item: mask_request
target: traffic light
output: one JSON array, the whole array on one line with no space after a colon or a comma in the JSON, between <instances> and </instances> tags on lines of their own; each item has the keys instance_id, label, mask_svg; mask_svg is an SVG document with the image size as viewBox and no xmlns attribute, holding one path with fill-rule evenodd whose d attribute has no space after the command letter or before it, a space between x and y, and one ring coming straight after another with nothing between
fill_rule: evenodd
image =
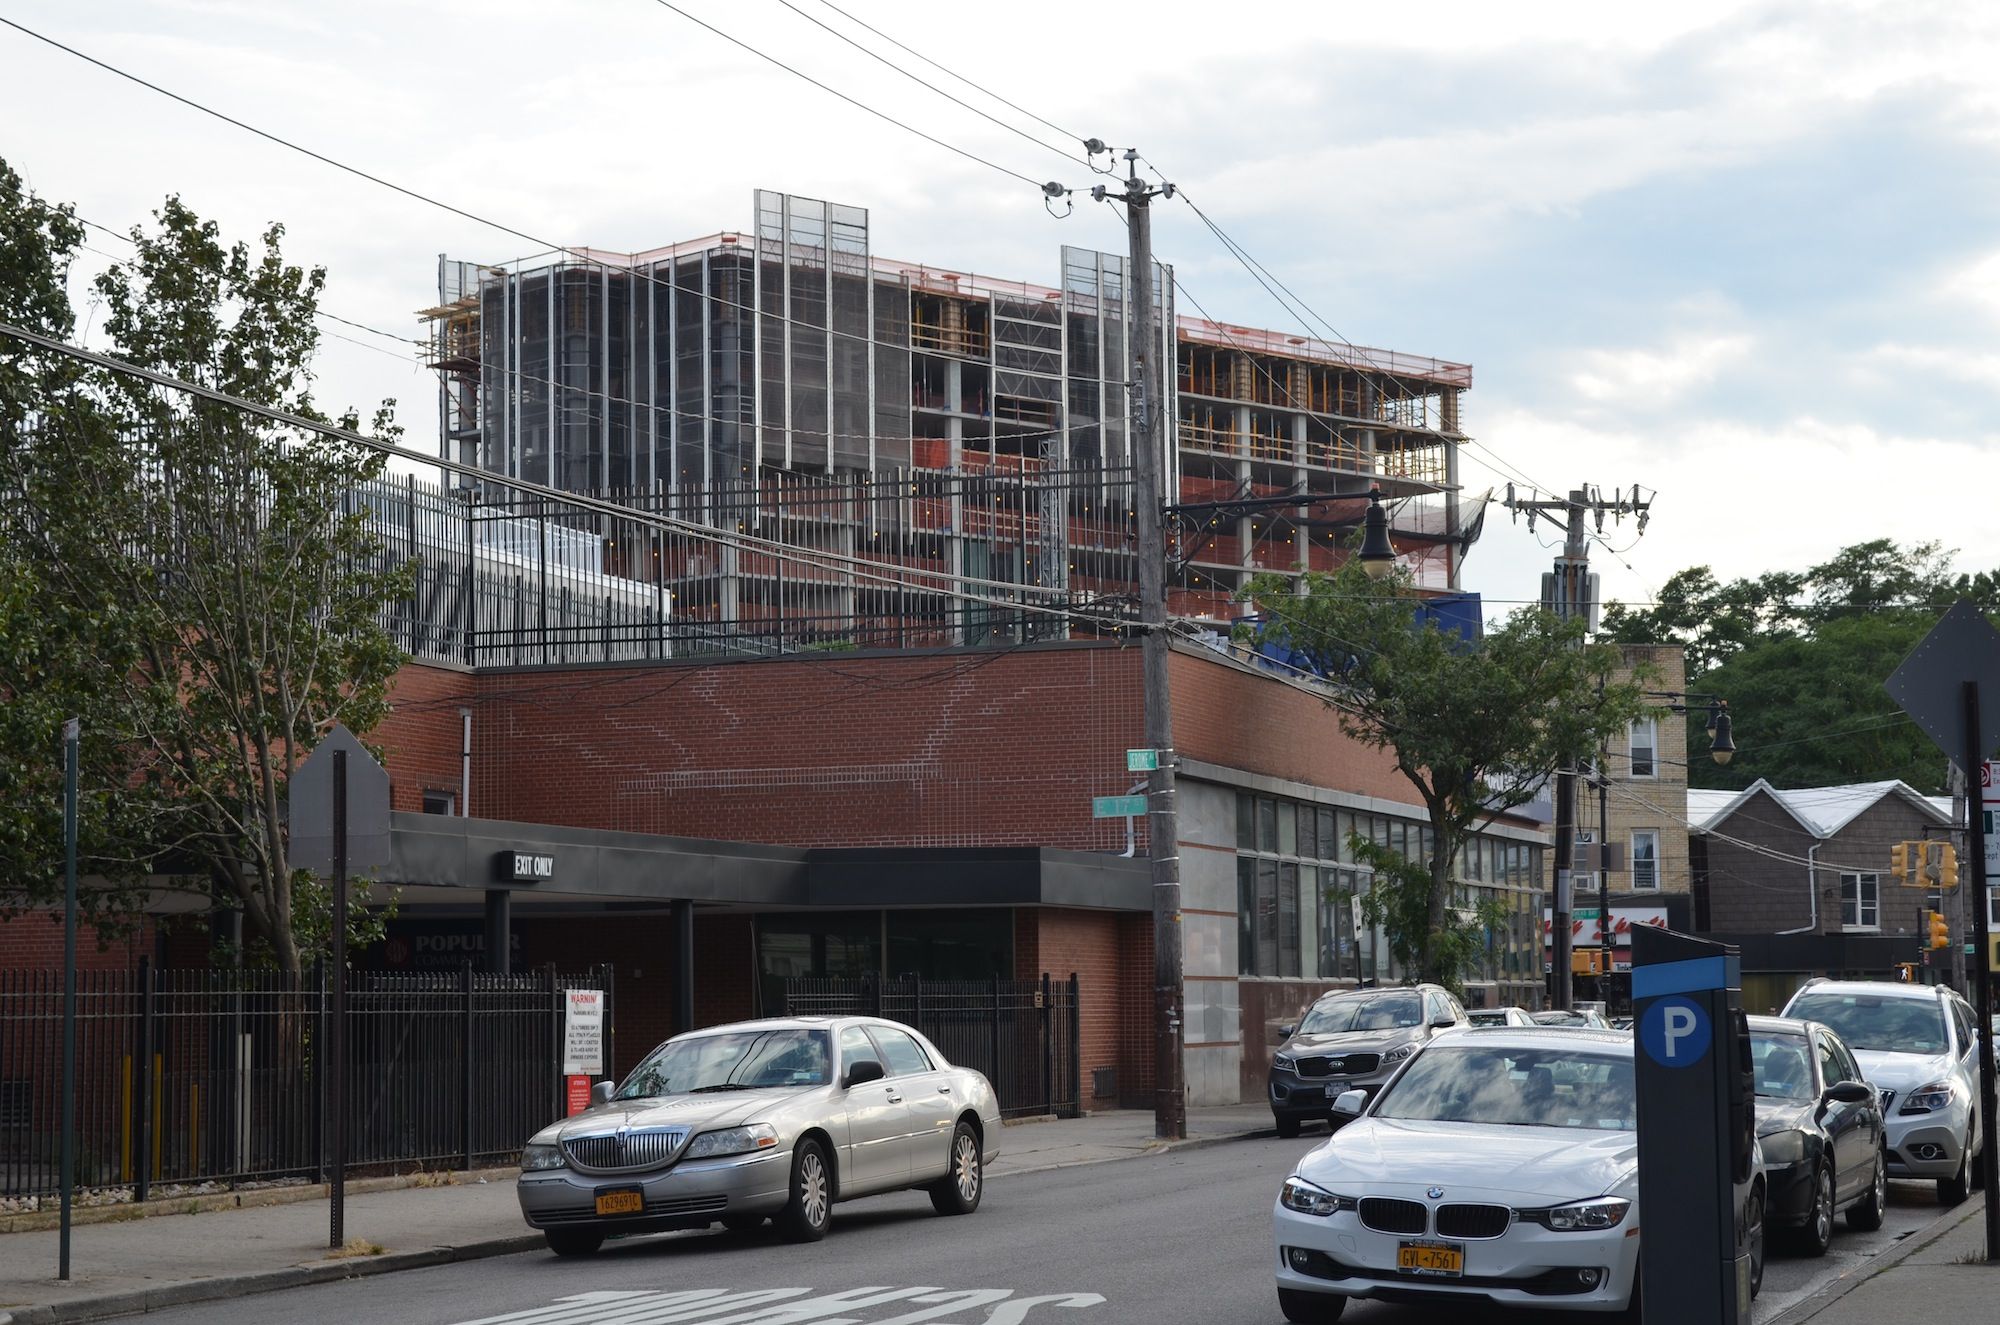
<instances>
[{"instance_id":1,"label":"traffic light","mask_svg":"<svg viewBox=\"0 0 2000 1325\"><path fill-rule=\"evenodd\" d=\"M1915 976L1915 963L1896 963L1897 980L1907 983L1914 982Z\"/></svg>"},{"instance_id":2,"label":"traffic light","mask_svg":"<svg viewBox=\"0 0 2000 1325\"><path fill-rule=\"evenodd\" d=\"M1890 873L1898 886L1908 886L1910 881L1911 851L1909 842L1895 842L1890 849L1891 864Z\"/></svg>"},{"instance_id":3,"label":"traffic light","mask_svg":"<svg viewBox=\"0 0 2000 1325\"><path fill-rule=\"evenodd\" d=\"M1957 887L1959 879L1959 864L1955 846L1947 841L1943 846L1939 887L1947 890Z\"/></svg>"},{"instance_id":4,"label":"traffic light","mask_svg":"<svg viewBox=\"0 0 2000 1325\"><path fill-rule=\"evenodd\" d=\"M1925 915L1928 935L1928 948L1934 950L1948 948L1950 944L1948 924L1944 915L1937 911L1926 911Z\"/></svg>"}]
</instances>

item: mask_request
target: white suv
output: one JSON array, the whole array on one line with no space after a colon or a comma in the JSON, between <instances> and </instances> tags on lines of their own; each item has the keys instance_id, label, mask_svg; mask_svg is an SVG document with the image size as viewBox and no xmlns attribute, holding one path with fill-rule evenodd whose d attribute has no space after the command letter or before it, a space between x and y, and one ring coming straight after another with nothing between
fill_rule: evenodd
<instances>
[{"instance_id":1,"label":"white suv","mask_svg":"<svg viewBox=\"0 0 2000 1325\"><path fill-rule=\"evenodd\" d=\"M1833 1028L1854 1053L1869 1083L1879 1091L1886 1130L1887 1171L1891 1177L1935 1179L1941 1204L1962 1202L1976 1182L1981 1131L1976 1109L1978 1100L1975 1019L1969 1004L1955 992L1941 987L1883 982L1815 979L1795 993L1781 1015L1820 1022Z\"/></svg>"}]
</instances>

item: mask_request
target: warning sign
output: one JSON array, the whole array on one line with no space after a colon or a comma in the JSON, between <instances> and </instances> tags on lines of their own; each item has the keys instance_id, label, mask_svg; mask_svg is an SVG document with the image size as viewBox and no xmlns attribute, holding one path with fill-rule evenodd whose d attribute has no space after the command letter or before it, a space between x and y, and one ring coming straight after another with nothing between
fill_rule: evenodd
<instances>
[{"instance_id":1,"label":"warning sign","mask_svg":"<svg viewBox=\"0 0 2000 1325\"><path fill-rule=\"evenodd\" d=\"M604 996L601 990L571 989L566 992L562 1071L564 1075L582 1075L594 1077L603 1074Z\"/></svg>"}]
</instances>

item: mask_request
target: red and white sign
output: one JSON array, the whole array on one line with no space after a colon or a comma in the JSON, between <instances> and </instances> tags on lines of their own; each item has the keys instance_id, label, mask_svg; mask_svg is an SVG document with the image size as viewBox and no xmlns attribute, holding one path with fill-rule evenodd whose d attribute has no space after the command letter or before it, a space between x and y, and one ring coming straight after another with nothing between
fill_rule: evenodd
<instances>
[{"instance_id":1,"label":"red and white sign","mask_svg":"<svg viewBox=\"0 0 2000 1325\"><path fill-rule=\"evenodd\" d=\"M1613 969L1624 970L1630 967L1631 932L1634 926L1650 926L1667 929L1667 908L1659 905L1612 906L1608 918L1593 910L1571 914L1571 946L1607 946L1613 949ZM1545 908L1542 923L1542 936L1545 949L1552 947L1552 911Z\"/></svg>"},{"instance_id":2,"label":"red and white sign","mask_svg":"<svg viewBox=\"0 0 2000 1325\"><path fill-rule=\"evenodd\" d=\"M573 1116L590 1108L592 1080L590 1076L581 1074L572 1074L565 1077L566 1116Z\"/></svg>"}]
</instances>

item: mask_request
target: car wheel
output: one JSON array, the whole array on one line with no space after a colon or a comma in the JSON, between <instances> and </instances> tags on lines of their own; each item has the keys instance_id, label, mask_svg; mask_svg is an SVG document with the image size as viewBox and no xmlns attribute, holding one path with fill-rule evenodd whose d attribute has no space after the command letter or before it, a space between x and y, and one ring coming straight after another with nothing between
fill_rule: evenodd
<instances>
[{"instance_id":1,"label":"car wheel","mask_svg":"<svg viewBox=\"0 0 2000 1325\"><path fill-rule=\"evenodd\" d=\"M960 1121L955 1128L951 1144L949 1169L945 1176L927 1188L934 1210L941 1215L963 1215L977 1211L983 1194L983 1167L978 1135L968 1122Z\"/></svg>"},{"instance_id":2,"label":"car wheel","mask_svg":"<svg viewBox=\"0 0 2000 1325\"><path fill-rule=\"evenodd\" d=\"M545 1229L545 1238L551 1251L559 1257L587 1257L599 1250L605 1239L605 1234L597 1229Z\"/></svg>"},{"instance_id":3,"label":"car wheel","mask_svg":"<svg viewBox=\"0 0 2000 1325\"><path fill-rule=\"evenodd\" d=\"M1277 1136L1282 1139L1295 1139L1301 1135L1301 1120L1295 1117L1275 1116L1275 1123Z\"/></svg>"},{"instance_id":4,"label":"car wheel","mask_svg":"<svg viewBox=\"0 0 2000 1325\"><path fill-rule=\"evenodd\" d=\"M1765 1268L1765 1195L1762 1187L1754 1189L1745 1216L1751 1276L1751 1295L1753 1300L1760 1294Z\"/></svg>"},{"instance_id":5,"label":"car wheel","mask_svg":"<svg viewBox=\"0 0 2000 1325\"><path fill-rule=\"evenodd\" d=\"M1952 1206L1964 1202L1970 1196L1970 1143L1961 1148L1961 1161L1955 1174L1951 1177L1938 1179L1936 1184L1937 1198L1941 1205Z\"/></svg>"},{"instance_id":6,"label":"car wheel","mask_svg":"<svg viewBox=\"0 0 2000 1325\"><path fill-rule=\"evenodd\" d=\"M1278 1293L1280 1307L1285 1319L1298 1325L1328 1325L1339 1320L1344 1311L1347 1298L1341 1295L1310 1292L1280 1287Z\"/></svg>"},{"instance_id":7,"label":"car wheel","mask_svg":"<svg viewBox=\"0 0 2000 1325\"><path fill-rule=\"evenodd\" d=\"M1869 1194L1860 1202L1850 1207L1846 1213L1847 1223L1851 1229L1864 1232L1878 1231L1883 1225L1886 1206L1886 1159L1878 1152Z\"/></svg>"},{"instance_id":8,"label":"car wheel","mask_svg":"<svg viewBox=\"0 0 2000 1325\"><path fill-rule=\"evenodd\" d=\"M803 1139L794 1147L789 1200L774 1220L783 1236L789 1242L808 1242L823 1239L829 1225L832 1196L831 1174L824 1150L816 1140Z\"/></svg>"},{"instance_id":9,"label":"car wheel","mask_svg":"<svg viewBox=\"0 0 2000 1325\"><path fill-rule=\"evenodd\" d=\"M1823 1160L1814 1171L1812 1199L1804 1225L1797 1231L1796 1240L1799 1253L1809 1257L1824 1256L1829 1249L1833 1228L1834 1206L1834 1187L1831 1163Z\"/></svg>"},{"instance_id":10,"label":"car wheel","mask_svg":"<svg viewBox=\"0 0 2000 1325\"><path fill-rule=\"evenodd\" d=\"M745 1233L754 1231L760 1228L764 1221L764 1216L752 1214L723 1215L719 1221L725 1230L734 1233Z\"/></svg>"}]
</instances>

